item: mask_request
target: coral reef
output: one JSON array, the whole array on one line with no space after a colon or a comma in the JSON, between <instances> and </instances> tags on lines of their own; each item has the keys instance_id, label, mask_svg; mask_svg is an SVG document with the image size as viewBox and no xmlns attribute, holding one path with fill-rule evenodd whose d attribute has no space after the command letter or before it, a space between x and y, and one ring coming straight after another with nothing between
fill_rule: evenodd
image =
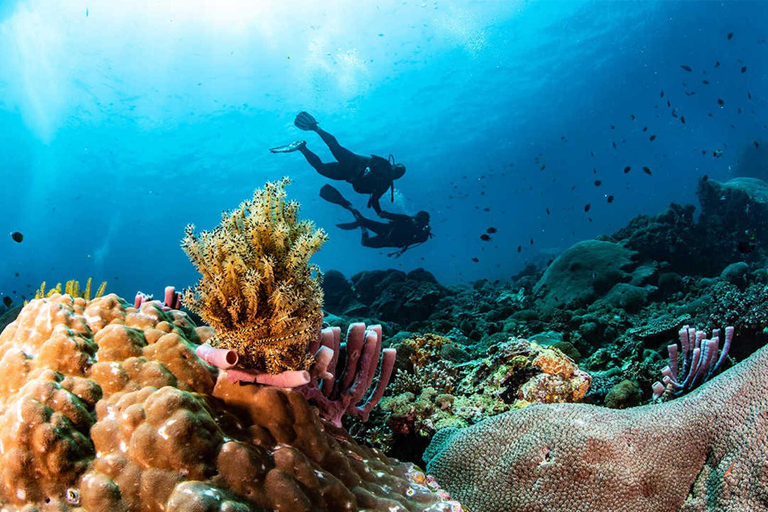
<instances>
[{"instance_id":1,"label":"coral reef","mask_svg":"<svg viewBox=\"0 0 768 512\"><path fill-rule=\"evenodd\" d=\"M581 370L558 349L539 346L524 339L513 339L492 348L489 357L455 366L447 363L437 356L450 340L433 334L407 338L398 346L415 348L409 356L413 366L411 371L399 373L391 387L392 395L382 399L381 411L388 414L387 424L396 434L412 434L427 437L448 426L461 427L474 424L486 418L534 403L578 402L583 398L590 385L590 376Z\"/></svg>"},{"instance_id":2,"label":"coral reef","mask_svg":"<svg viewBox=\"0 0 768 512\"><path fill-rule=\"evenodd\" d=\"M307 352L308 344L316 339L322 323L322 296L317 269L308 263L309 259L324 243L326 236L322 230L316 230L310 221L298 221L299 203L286 200L285 187L290 181L286 178L279 182L269 183L262 189L256 190L252 200L243 202L236 210L224 214L221 224L212 231L195 235L193 226L188 226L182 246L202 276L194 290L187 290L183 297L183 304L199 315L216 330L216 335L210 342L214 347L236 350L243 364L255 369L275 374L285 370L306 370L312 362L312 355Z\"/></svg>"},{"instance_id":3,"label":"coral reef","mask_svg":"<svg viewBox=\"0 0 768 512\"><path fill-rule=\"evenodd\" d=\"M768 392L768 350L766 346L744 362L716 377L688 395L669 402L624 410L611 410L583 404L536 405L501 415L466 429L445 429L437 433L425 454L429 470L446 489L474 512L509 510L559 511L565 509L580 512L599 510L650 512L670 511L765 510L768 479L765 465L768 449L765 433L765 397Z\"/></svg>"},{"instance_id":4,"label":"coral reef","mask_svg":"<svg viewBox=\"0 0 768 512\"><path fill-rule=\"evenodd\" d=\"M0 336L0 444L0 503L5 510L167 511L336 511L341 510L456 511L462 508L414 466L389 459L380 452L358 445L342 430L322 420L299 392L274 387L232 384L195 355L195 347L213 334L209 327L195 327L187 315L150 300L135 309L113 294L90 301L59 294L30 302Z\"/></svg>"}]
</instances>

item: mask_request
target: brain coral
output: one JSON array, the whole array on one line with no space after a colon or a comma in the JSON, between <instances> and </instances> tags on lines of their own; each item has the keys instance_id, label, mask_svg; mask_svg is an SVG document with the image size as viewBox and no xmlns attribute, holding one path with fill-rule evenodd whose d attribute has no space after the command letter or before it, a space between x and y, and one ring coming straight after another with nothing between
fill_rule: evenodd
<instances>
[{"instance_id":1,"label":"brain coral","mask_svg":"<svg viewBox=\"0 0 768 512\"><path fill-rule=\"evenodd\" d=\"M694 511L768 511L768 399L768 371L768 347L764 347L748 359L682 398L661 404L622 410L614 410L581 404L536 405L497 416L465 429L445 429L437 433L424 456L429 470L447 490L474 512L523 510L530 511L631 511L635 512Z\"/></svg>"},{"instance_id":2,"label":"brain coral","mask_svg":"<svg viewBox=\"0 0 768 512\"><path fill-rule=\"evenodd\" d=\"M197 327L180 311L163 311L158 303L148 302L134 309L113 294L90 301L56 293L50 297L31 301L0 335L0 481L0 504L3 510L155 511L325 511L348 510L428 511L455 510L460 506L431 485L415 467L389 459L379 452L357 445L345 431L323 422L299 392L264 386L229 384L195 355L195 345L213 335L210 328Z\"/></svg>"}]
</instances>

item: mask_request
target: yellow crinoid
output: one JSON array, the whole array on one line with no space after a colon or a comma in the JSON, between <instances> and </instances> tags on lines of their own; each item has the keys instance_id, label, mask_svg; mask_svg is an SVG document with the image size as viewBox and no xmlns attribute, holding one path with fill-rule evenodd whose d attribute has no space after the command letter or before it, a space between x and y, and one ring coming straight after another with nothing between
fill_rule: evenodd
<instances>
[{"instance_id":1,"label":"yellow crinoid","mask_svg":"<svg viewBox=\"0 0 768 512\"><path fill-rule=\"evenodd\" d=\"M193 226L188 226L182 247L202 276L194 289L187 289L182 296L185 306L197 313L217 331L216 336L209 341L213 346L235 350L240 357L241 365L275 374L285 370L308 369L313 357L307 353L308 344L317 336L322 324L322 293L319 269L309 263L309 259L327 240L326 232L315 228L312 222L298 220L299 203L286 200L285 187L290 181L285 178L255 191L252 200L244 201L236 210L225 212L219 227L196 235Z\"/></svg>"}]
</instances>

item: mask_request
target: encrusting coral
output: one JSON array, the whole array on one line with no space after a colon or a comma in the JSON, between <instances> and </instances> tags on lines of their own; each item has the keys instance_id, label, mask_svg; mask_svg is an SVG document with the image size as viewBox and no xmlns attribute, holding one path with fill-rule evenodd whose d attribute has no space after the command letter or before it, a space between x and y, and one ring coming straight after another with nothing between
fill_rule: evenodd
<instances>
[{"instance_id":1,"label":"encrusting coral","mask_svg":"<svg viewBox=\"0 0 768 512\"><path fill-rule=\"evenodd\" d=\"M313 360L308 352L308 345L317 338L322 322L322 292L319 282L319 270L307 262L326 240L326 234L308 221L299 221L299 203L286 200L285 187L290 181L285 177L281 182L267 183L264 189L256 190L252 200L243 202L236 210L224 214L221 224L212 231L204 231L199 236L194 233L194 226L188 226L182 246L202 276L195 289L185 290L183 304L198 314L216 330L216 336L208 342L213 346L236 351L242 364L255 370L276 374L286 370L307 370Z\"/></svg>"},{"instance_id":2,"label":"encrusting coral","mask_svg":"<svg viewBox=\"0 0 768 512\"><path fill-rule=\"evenodd\" d=\"M414 466L397 462L378 451L357 445L344 430L323 421L298 390L230 383L194 354L196 347L214 335L210 327L196 327L185 313L149 300L135 308L113 294L90 301L56 293L50 297L31 301L0 335L0 499L3 511L173 512L318 511L461 511L461 507Z\"/></svg>"}]
</instances>

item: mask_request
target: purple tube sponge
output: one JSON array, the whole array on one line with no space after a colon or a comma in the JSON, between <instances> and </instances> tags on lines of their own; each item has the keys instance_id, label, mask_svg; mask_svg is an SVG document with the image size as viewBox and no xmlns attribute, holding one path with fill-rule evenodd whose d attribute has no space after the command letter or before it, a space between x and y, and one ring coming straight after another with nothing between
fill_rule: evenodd
<instances>
[{"instance_id":1,"label":"purple tube sponge","mask_svg":"<svg viewBox=\"0 0 768 512\"><path fill-rule=\"evenodd\" d=\"M319 356L324 347L333 353L326 368L322 368L322 372L312 372L310 383L298 389L304 396L318 406L322 417L341 427L341 419L346 413L367 421L370 412L380 400L389 381L394 367L396 353L394 349L381 349L382 337L381 325L376 325L368 328L362 323L354 323L349 326L345 343L341 343L340 329L335 327L323 330L322 335L318 341L309 348ZM366 397L374 379L379 359L381 359L381 367L379 379L373 391ZM335 371L341 355L344 360L344 369L340 372Z\"/></svg>"},{"instance_id":2,"label":"purple tube sponge","mask_svg":"<svg viewBox=\"0 0 768 512\"><path fill-rule=\"evenodd\" d=\"M654 400L663 396L678 396L690 391L707 380L718 371L725 359L730 348L734 333L734 327L726 327L724 344L721 351L719 347L721 331L717 328L713 332L712 338L707 339L704 331L698 331L685 325L679 332L682 352L682 370L679 369L679 354L677 344L668 345L669 359L669 365L662 370L662 380L653 384Z\"/></svg>"}]
</instances>

